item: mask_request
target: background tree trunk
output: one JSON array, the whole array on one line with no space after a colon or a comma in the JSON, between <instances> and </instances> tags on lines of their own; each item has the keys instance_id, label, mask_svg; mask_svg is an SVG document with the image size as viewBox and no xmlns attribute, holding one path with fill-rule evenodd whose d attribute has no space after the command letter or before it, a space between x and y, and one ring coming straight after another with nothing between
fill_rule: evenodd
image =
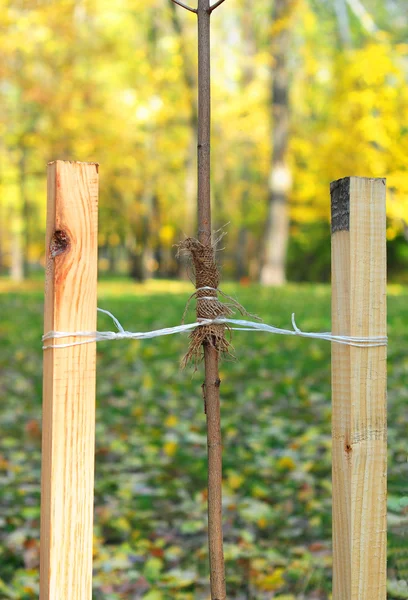
<instances>
[{"instance_id":1,"label":"background tree trunk","mask_svg":"<svg viewBox=\"0 0 408 600\"><path fill-rule=\"evenodd\" d=\"M238 281L249 274L249 264L248 243L249 238L248 223L247 219L251 200L251 181L252 177L251 166L252 145L249 143L245 143L242 149L242 161L240 167L241 178L243 185L240 206L241 217L240 218L240 226L238 231L235 272ZM244 3L242 15L242 43L244 50L244 56L242 66L241 93L243 97L250 88L256 76L255 61L257 47L255 36L253 18L253 13L249 11Z\"/></svg>"},{"instance_id":2,"label":"background tree trunk","mask_svg":"<svg viewBox=\"0 0 408 600\"><path fill-rule=\"evenodd\" d=\"M10 274L10 278L15 282L21 282L24 278L24 258L22 236L22 223L20 217L13 214L12 218L11 229L11 253Z\"/></svg>"},{"instance_id":3,"label":"background tree trunk","mask_svg":"<svg viewBox=\"0 0 408 600\"><path fill-rule=\"evenodd\" d=\"M290 168L287 162L287 151L289 135L289 120L290 116L289 95L290 79L288 65L289 52L291 40L291 32L292 18L298 0L275 0L273 15L272 40L272 54L273 58L272 113L273 124L272 141L273 148L269 184L269 198L268 217L264 242L263 263L261 270L261 283L268 285L282 285L286 280L286 259L289 229L288 197L291 187L292 178Z\"/></svg>"},{"instance_id":4,"label":"background tree trunk","mask_svg":"<svg viewBox=\"0 0 408 600\"><path fill-rule=\"evenodd\" d=\"M342 47L349 47L351 44L351 35L348 15L347 8L346 0L334 0L334 9L336 16L337 23L340 42Z\"/></svg>"},{"instance_id":5,"label":"background tree trunk","mask_svg":"<svg viewBox=\"0 0 408 600\"><path fill-rule=\"evenodd\" d=\"M28 277L30 273L29 251L30 247L31 222L31 213L27 190L27 151L23 141L21 144L21 156L19 162L19 179L20 201L22 209L22 215L23 227L21 236L23 260L23 278Z\"/></svg>"},{"instance_id":6,"label":"background tree trunk","mask_svg":"<svg viewBox=\"0 0 408 600\"><path fill-rule=\"evenodd\" d=\"M173 29L178 39L180 47L180 52L182 59L182 70L184 82L188 98L189 110L188 120L190 127L190 140L185 163L186 173L185 190L186 198L184 228L184 234L188 236L192 235L195 228L197 195L196 188L197 180L196 137L198 118L196 92L197 80L195 72L195 66L190 47L186 42L185 35L178 10L174 3L170 3L171 17Z\"/></svg>"}]
</instances>

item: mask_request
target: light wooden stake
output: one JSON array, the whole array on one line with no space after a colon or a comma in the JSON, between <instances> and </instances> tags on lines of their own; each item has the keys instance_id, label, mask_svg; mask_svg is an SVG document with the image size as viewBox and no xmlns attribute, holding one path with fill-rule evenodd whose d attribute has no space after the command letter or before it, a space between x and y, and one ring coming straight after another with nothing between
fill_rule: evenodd
<instances>
[{"instance_id":1,"label":"light wooden stake","mask_svg":"<svg viewBox=\"0 0 408 600\"><path fill-rule=\"evenodd\" d=\"M387 467L386 390L386 347L362 348L332 344L332 377L333 411L332 419L333 455L333 600L386 600L386 471ZM350 177L331 183L332 212L332 333L353 336L386 336L386 219L385 208L386 186L384 179Z\"/></svg>"},{"instance_id":2,"label":"light wooden stake","mask_svg":"<svg viewBox=\"0 0 408 600\"><path fill-rule=\"evenodd\" d=\"M65 348L44 350L41 528L40 600L92 600L92 556L95 424L95 343ZM58 161L49 164L46 246L46 273L44 333L54 330L68 332L96 330L97 282L97 238L98 164ZM76 339L71 337L58 340L48 340L45 344L67 343Z\"/></svg>"}]
</instances>

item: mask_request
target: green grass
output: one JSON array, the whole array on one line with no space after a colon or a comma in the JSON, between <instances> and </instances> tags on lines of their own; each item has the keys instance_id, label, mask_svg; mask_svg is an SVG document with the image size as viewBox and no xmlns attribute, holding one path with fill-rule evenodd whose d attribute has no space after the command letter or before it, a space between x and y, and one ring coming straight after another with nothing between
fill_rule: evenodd
<instances>
[{"instance_id":1,"label":"green grass","mask_svg":"<svg viewBox=\"0 0 408 600\"><path fill-rule=\"evenodd\" d=\"M173 336L145 341L102 342L98 346L95 509L94 598L98 600L145 598L152 600L209 598L206 535L206 453L205 420L201 390L202 372L181 371L178 365L187 347L187 336ZM222 418L224 442L224 522L228 599L329 598L331 585L331 533L330 346L327 342L247 332L233 335L236 360L221 363ZM29 599L38 597L38 559L40 476L42 282L33 282L16 289L3 279L0 283L0 395L0 599ZM408 422L408 328L408 288L392 287L389 296L389 509L390 521L389 598L408 598L407 588L396 581L408 578L408 538L403 537L404 521L407 535L408 490L406 437ZM155 281L143 286L122 281L100 283L99 306L114 312L126 329L139 331L179 324L191 284ZM312 331L330 331L330 288L325 286L291 286L275 290L225 284L224 289L269 323L288 328L294 311L300 328ZM99 316L99 329L112 329L109 317Z\"/></svg>"}]
</instances>

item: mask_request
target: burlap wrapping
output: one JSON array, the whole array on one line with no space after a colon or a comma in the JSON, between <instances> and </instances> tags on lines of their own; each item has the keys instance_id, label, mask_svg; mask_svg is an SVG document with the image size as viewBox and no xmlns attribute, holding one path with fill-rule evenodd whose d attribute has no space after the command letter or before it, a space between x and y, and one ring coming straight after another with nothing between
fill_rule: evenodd
<instances>
[{"instance_id":1,"label":"burlap wrapping","mask_svg":"<svg viewBox=\"0 0 408 600\"><path fill-rule=\"evenodd\" d=\"M215 258L215 249L213 245L205 245L194 238L188 238L178 245L178 253L190 255L194 270L195 282L197 291L194 295L197 301L197 320L204 319L213 319L232 316L233 312L229 306L219 301L217 291L220 279L220 275ZM227 324L211 324L197 327L190 335L190 343L188 351L183 360L183 367L190 362L198 363L202 359L203 353L203 346L210 346L216 348L218 352L230 354L231 345L225 336ZM207 287L214 289L199 289Z\"/></svg>"}]
</instances>

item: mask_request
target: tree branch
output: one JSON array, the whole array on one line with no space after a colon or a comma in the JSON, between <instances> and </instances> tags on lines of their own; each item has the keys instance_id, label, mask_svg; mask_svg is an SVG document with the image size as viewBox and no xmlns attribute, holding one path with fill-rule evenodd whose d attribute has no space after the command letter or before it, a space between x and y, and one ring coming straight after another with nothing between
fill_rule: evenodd
<instances>
[{"instance_id":1,"label":"tree branch","mask_svg":"<svg viewBox=\"0 0 408 600\"><path fill-rule=\"evenodd\" d=\"M210 15L213 10L214 10L226 0L218 0L214 5L210 6L209 11Z\"/></svg>"},{"instance_id":2,"label":"tree branch","mask_svg":"<svg viewBox=\"0 0 408 600\"><path fill-rule=\"evenodd\" d=\"M197 9L194 9L183 3L178 0L170 0L174 3L189 11L194 13L197 14Z\"/></svg>"}]
</instances>

